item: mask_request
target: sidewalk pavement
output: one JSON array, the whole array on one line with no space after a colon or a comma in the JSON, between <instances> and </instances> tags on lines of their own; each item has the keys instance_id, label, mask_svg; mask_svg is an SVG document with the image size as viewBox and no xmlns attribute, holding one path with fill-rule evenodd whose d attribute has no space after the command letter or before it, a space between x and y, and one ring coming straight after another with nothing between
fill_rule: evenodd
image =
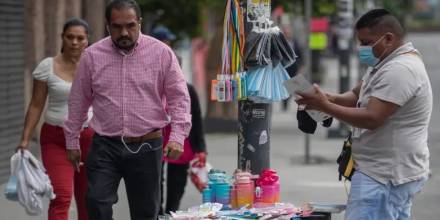
<instances>
[{"instance_id":1,"label":"sidewalk pavement","mask_svg":"<svg viewBox=\"0 0 440 220\"><path fill-rule=\"evenodd\" d=\"M327 129L319 125L316 134L310 136L311 144L310 154L312 158L312 164L304 164L304 145L305 135L298 130L295 115L296 104L291 100L289 110L285 112L281 111L281 103L273 104L272 126L270 139L271 143L271 167L279 172L281 187L281 201L290 202L298 206L305 202L316 202L345 204L347 199L347 193L343 182L338 182L337 166L335 161L340 151L342 144L342 139L327 139ZM215 168L224 170L231 174L237 166L237 134L209 134L206 138L209 152L208 160ZM435 175L425 188L424 192L417 198L413 210L414 219L437 219L439 212L435 204L439 205L440 197L438 190L440 178ZM23 220L40 219L47 219L47 214L37 217L30 217L26 216L23 209L17 204L5 200L4 196L0 196L0 219L8 220L17 219ZM329 59L325 60L328 72L322 86L325 90L336 91L338 87L337 68L336 60ZM129 219L128 206L124 186L122 181L119 191L119 201L114 207L114 219ZM188 179L188 185L181 205L182 209L201 204L201 195ZM70 219L76 219L76 211L73 202L70 212ZM343 219L343 213L332 216L334 220ZM357 75L352 75L355 80ZM346 186L349 190L349 182Z\"/></svg>"}]
</instances>

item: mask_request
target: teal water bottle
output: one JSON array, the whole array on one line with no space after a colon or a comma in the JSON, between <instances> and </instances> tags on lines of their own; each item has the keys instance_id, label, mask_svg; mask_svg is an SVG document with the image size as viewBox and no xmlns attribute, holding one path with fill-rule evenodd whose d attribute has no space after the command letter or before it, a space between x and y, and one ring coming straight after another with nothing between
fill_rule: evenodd
<instances>
[{"instance_id":1,"label":"teal water bottle","mask_svg":"<svg viewBox=\"0 0 440 220\"><path fill-rule=\"evenodd\" d=\"M209 203L213 202L212 199L212 189L208 187L204 189L202 193L202 202L205 203Z\"/></svg>"}]
</instances>

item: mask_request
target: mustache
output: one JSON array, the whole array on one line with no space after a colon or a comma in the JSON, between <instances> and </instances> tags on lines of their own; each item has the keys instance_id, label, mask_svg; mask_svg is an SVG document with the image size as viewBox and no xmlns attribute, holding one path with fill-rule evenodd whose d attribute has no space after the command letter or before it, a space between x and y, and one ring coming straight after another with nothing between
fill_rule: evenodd
<instances>
[{"instance_id":1,"label":"mustache","mask_svg":"<svg viewBox=\"0 0 440 220\"><path fill-rule=\"evenodd\" d=\"M117 39L118 42L126 40L131 41L132 41L132 39L128 37L121 37Z\"/></svg>"}]
</instances>

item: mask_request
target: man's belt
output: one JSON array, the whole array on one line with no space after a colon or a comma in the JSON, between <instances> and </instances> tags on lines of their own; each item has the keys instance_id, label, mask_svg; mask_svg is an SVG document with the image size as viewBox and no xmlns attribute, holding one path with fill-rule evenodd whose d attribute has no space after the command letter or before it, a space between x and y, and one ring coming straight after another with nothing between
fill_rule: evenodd
<instances>
[{"instance_id":1,"label":"man's belt","mask_svg":"<svg viewBox=\"0 0 440 220\"><path fill-rule=\"evenodd\" d=\"M135 137L130 137L124 136L123 139L125 143L139 143L154 139L162 137L162 133L161 129L156 129L151 132L148 133L141 136ZM112 139L121 140L121 136L105 136Z\"/></svg>"}]
</instances>

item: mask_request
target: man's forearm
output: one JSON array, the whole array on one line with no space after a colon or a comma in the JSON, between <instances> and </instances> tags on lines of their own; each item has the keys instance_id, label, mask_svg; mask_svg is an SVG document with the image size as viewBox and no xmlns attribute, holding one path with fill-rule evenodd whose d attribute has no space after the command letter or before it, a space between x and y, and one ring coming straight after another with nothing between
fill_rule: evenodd
<instances>
[{"instance_id":1,"label":"man's forearm","mask_svg":"<svg viewBox=\"0 0 440 220\"><path fill-rule=\"evenodd\" d=\"M329 102L323 107L322 111L352 126L359 128L363 128L372 130L376 128L377 124L373 114L365 108L360 108L348 107L334 103Z\"/></svg>"},{"instance_id":2,"label":"man's forearm","mask_svg":"<svg viewBox=\"0 0 440 220\"><path fill-rule=\"evenodd\" d=\"M334 94L328 93L327 96L330 102L331 102L335 104L347 107L356 107L356 105L358 98L356 94L352 91L349 91L342 94Z\"/></svg>"}]
</instances>

